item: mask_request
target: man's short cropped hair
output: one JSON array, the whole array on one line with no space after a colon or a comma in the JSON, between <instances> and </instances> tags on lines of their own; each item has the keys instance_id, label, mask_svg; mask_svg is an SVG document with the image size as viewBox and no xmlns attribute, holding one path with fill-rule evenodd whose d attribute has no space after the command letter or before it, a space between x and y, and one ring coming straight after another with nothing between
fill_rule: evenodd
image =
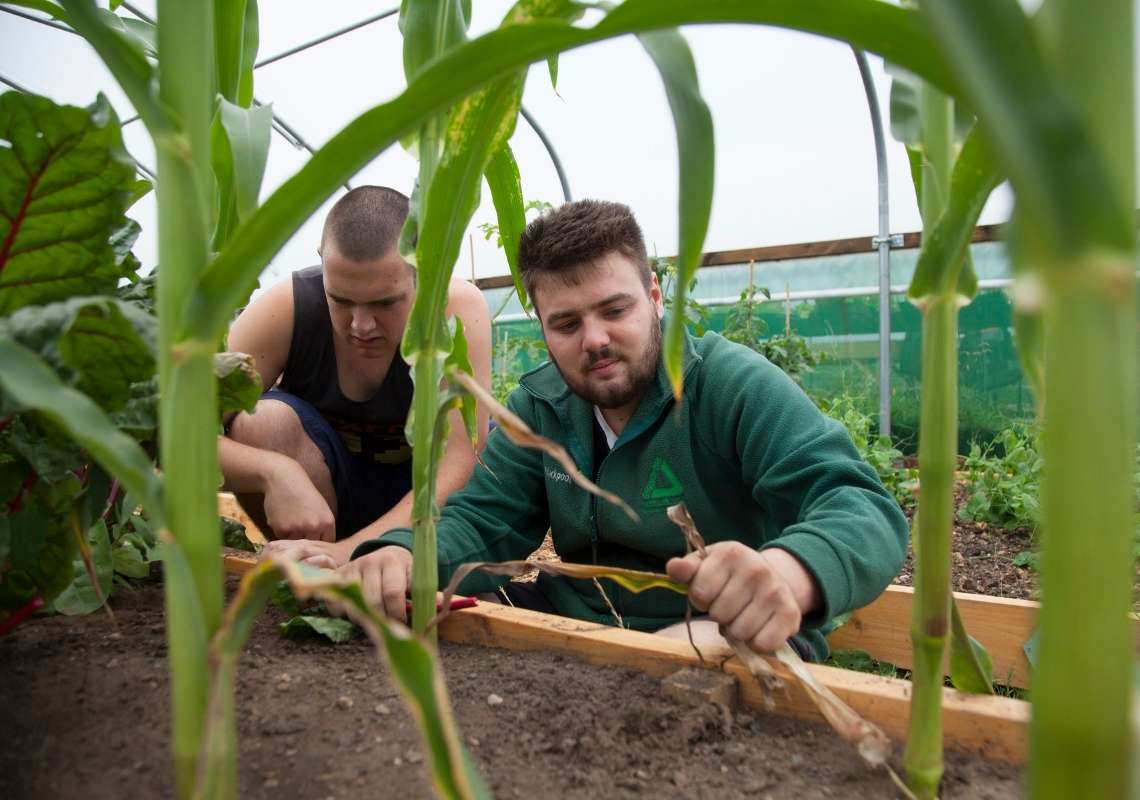
<instances>
[{"instance_id":1,"label":"man's short cropped hair","mask_svg":"<svg viewBox=\"0 0 1140 800\"><path fill-rule=\"evenodd\" d=\"M588 199L567 203L538 217L528 224L520 239L519 252L519 267L523 284L531 300L535 302L535 288L540 276L554 276L563 282L573 284L579 281L578 269L614 251L634 261L647 292L652 282L643 235L629 206L613 202Z\"/></svg>"},{"instance_id":2,"label":"man's short cropped hair","mask_svg":"<svg viewBox=\"0 0 1140 800\"><path fill-rule=\"evenodd\" d=\"M321 251L330 243L341 256L351 261L370 261L383 257L397 245L409 208L409 200L404 194L387 187L366 185L352 189L334 204L325 221L321 242Z\"/></svg>"}]
</instances>

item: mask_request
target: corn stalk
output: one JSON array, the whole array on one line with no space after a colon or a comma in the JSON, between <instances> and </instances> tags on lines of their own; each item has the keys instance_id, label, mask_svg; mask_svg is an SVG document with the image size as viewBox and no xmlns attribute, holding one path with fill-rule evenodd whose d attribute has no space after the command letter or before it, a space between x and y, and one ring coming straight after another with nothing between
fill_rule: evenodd
<instances>
[{"instance_id":1,"label":"corn stalk","mask_svg":"<svg viewBox=\"0 0 1140 800\"><path fill-rule=\"evenodd\" d=\"M1047 3L1032 22L1014 0L924 3L942 52L955 68L998 161L1009 173L1017 198L1013 238L1022 309L1043 314L1044 338L1019 343L1034 349L1026 361L1044 364L1045 466L1042 545L1042 604L1038 670L1034 677L1029 794L1035 798L1124 797L1128 792L1130 677L1134 646L1128 620L1132 572L1133 505L1131 460L1134 456L1136 353L1132 3L1120 0L1099 6L1096 14L1070 0ZM1095 680L1088 672L1095 659Z\"/></svg>"}]
</instances>

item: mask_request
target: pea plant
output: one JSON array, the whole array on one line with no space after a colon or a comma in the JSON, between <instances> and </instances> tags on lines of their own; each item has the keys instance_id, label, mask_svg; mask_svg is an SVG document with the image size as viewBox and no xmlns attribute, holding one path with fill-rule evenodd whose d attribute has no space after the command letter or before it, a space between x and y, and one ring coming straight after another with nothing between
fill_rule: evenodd
<instances>
[{"instance_id":1,"label":"pea plant","mask_svg":"<svg viewBox=\"0 0 1140 800\"><path fill-rule=\"evenodd\" d=\"M425 633L437 592L434 475L446 429L446 412L459 405L472 420L462 329L444 324L447 284L484 178L496 203L498 226L518 286L514 257L524 218L517 166L508 149L529 64L546 60L556 78L558 53L622 35L636 35L662 76L677 132L680 181L674 308L683 308L697 267L711 209L714 157L711 117L700 93L691 54L675 27L703 23L762 23L828 36L880 55L923 80L923 205L926 238L910 296L924 311L924 374L920 562L929 559L916 602L916 689L907 765L913 792L932 797L941 771L938 694L919 676L939 668L947 630L952 626L946 568L949 470L955 416L953 342L959 298L970 296L972 272L964 264L971 229L997 177L1009 177L1017 202L1013 225L1021 312L1018 339L1029 372L1041 380L1047 468L1043 492L1043 606L1038 671L1034 679L1030 790L1034 797L1125 796L1128 787L1128 710L1132 653L1129 607L1135 399L1134 137L1131 2L1107 0L1093 13L1076 0L1046 0L1031 20L1015 0L924 0L917 9L870 0L629 0L611 9L591 4L592 24L580 24L586 5L571 0L522 0L495 31L468 40L469 0L404 0L401 17L407 90L364 111L259 206L238 190L246 169L228 169L214 122L250 109L257 6L253 1L157 0L156 62L91 0L25 0L83 35L113 73L156 142L159 255L157 347L161 478L140 446L113 427L106 412L10 336L0 336L4 400L22 412L34 410L81 445L108 472L139 499L164 543L178 795L232 796L235 791L232 678L236 657L256 611L283 570L298 590L338 597L382 645L402 686L417 700L436 789L446 797L484 794L450 722L441 678L429 645L365 606L358 590L270 561L248 576L236 602L224 611L214 493L217 484L214 352L232 312L249 296L259 273L297 229L340 185L395 142L413 140L421 166L403 250L419 269L418 293L402 347L416 386L412 417L414 501L413 629ZM684 315L671 315L663 358L679 402ZM978 117L955 160L949 121L959 100ZM1088 654L1097 654L1098 681L1086 679Z\"/></svg>"}]
</instances>

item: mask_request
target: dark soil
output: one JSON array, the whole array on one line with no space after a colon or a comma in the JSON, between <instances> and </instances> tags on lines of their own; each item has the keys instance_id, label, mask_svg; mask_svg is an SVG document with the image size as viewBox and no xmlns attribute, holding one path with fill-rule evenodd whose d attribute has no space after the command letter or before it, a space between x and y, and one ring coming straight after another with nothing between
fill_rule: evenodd
<instances>
[{"instance_id":1,"label":"dark soil","mask_svg":"<svg viewBox=\"0 0 1140 800\"><path fill-rule=\"evenodd\" d=\"M994 527L984 522L973 522L956 515L952 539L952 566L951 581L953 590L1008 598L1038 600L1037 575L1027 566L1014 565L1014 559L1021 553L1033 550L1032 531L1027 528L1008 529ZM904 565L893 582L910 586L913 582L914 554L912 541ZM955 508L961 510L970 497L964 483L958 483L955 493ZM913 524L914 509L905 509L908 520Z\"/></svg>"},{"instance_id":2,"label":"dark soil","mask_svg":"<svg viewBox=\"0 0 1140 800\"><path fill-rule=\"evenodd\" d=\"M629 670L597 668L552 654L510 652L444 643L442 653L455 712L478 768L497 797L597 798L602 797L753 798L898 797L884 771L870 769L827 729L766 714L741 713L728 720L717 706L686 707L662 696L658 681ZM172 796L168 725L168 685L161 585L152 581L113 598L121 633L113 633L105 616L36 618L0 641L0 701L6 736L0 755L0 798L156 798ZM237 707L242 798L430 797L416 732L369 643L361 639L339 646L281 639L275 628L284 615L272 608L259 619L239 667ZM943 798L1007 798L1020 794L1019 773L1010 767L949 754Z\"/></svg>"}]
</instances>

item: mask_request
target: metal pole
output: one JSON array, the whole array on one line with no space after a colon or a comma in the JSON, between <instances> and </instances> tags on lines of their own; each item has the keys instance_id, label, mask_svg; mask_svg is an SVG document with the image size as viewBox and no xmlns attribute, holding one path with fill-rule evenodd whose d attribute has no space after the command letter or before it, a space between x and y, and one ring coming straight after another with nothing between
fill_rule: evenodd
<instances>
[{"instance_id":1,"label":"metal pole","mask_svg":"<svg viewBox=\"0 0 1140 800\"><path fill-rule=\"evenodd\" d=\"M551 142L525 106L520 106L521 114L537 135L549 154L559 179L564 197L564 202L570 202L572 197L567 177L560 160Z\"/></svg>"},{"instance_id":2,"label":"metal pole","mask_svg":"<svg viewBox=\"0 0 1140 800\"><path fill-rule=\"evenodd\" d=\"M255 70L330 40L344 34L381 20L398 13L400 9L396 7L373 16L310 41L273 56L261 60L254 65Z\"/></svg>"},{"instance_id":3,"label":"metal pole","mask_svg":"<svg viewBox=\"0 0 1140 800\"><path fill-rule=\"evenodd\" d=\"M879 258L879 431L881 436L889 436L891 432L891 418L890 263L890 250L892 245L901 246L901 239L895 244L890 233L888 179L884 133L877 94L866 56L860 49L852 48L864 87L871 118L875 145L878 180L878 235L871 240L877 246Z\"/></svg>"}]
</instances>

